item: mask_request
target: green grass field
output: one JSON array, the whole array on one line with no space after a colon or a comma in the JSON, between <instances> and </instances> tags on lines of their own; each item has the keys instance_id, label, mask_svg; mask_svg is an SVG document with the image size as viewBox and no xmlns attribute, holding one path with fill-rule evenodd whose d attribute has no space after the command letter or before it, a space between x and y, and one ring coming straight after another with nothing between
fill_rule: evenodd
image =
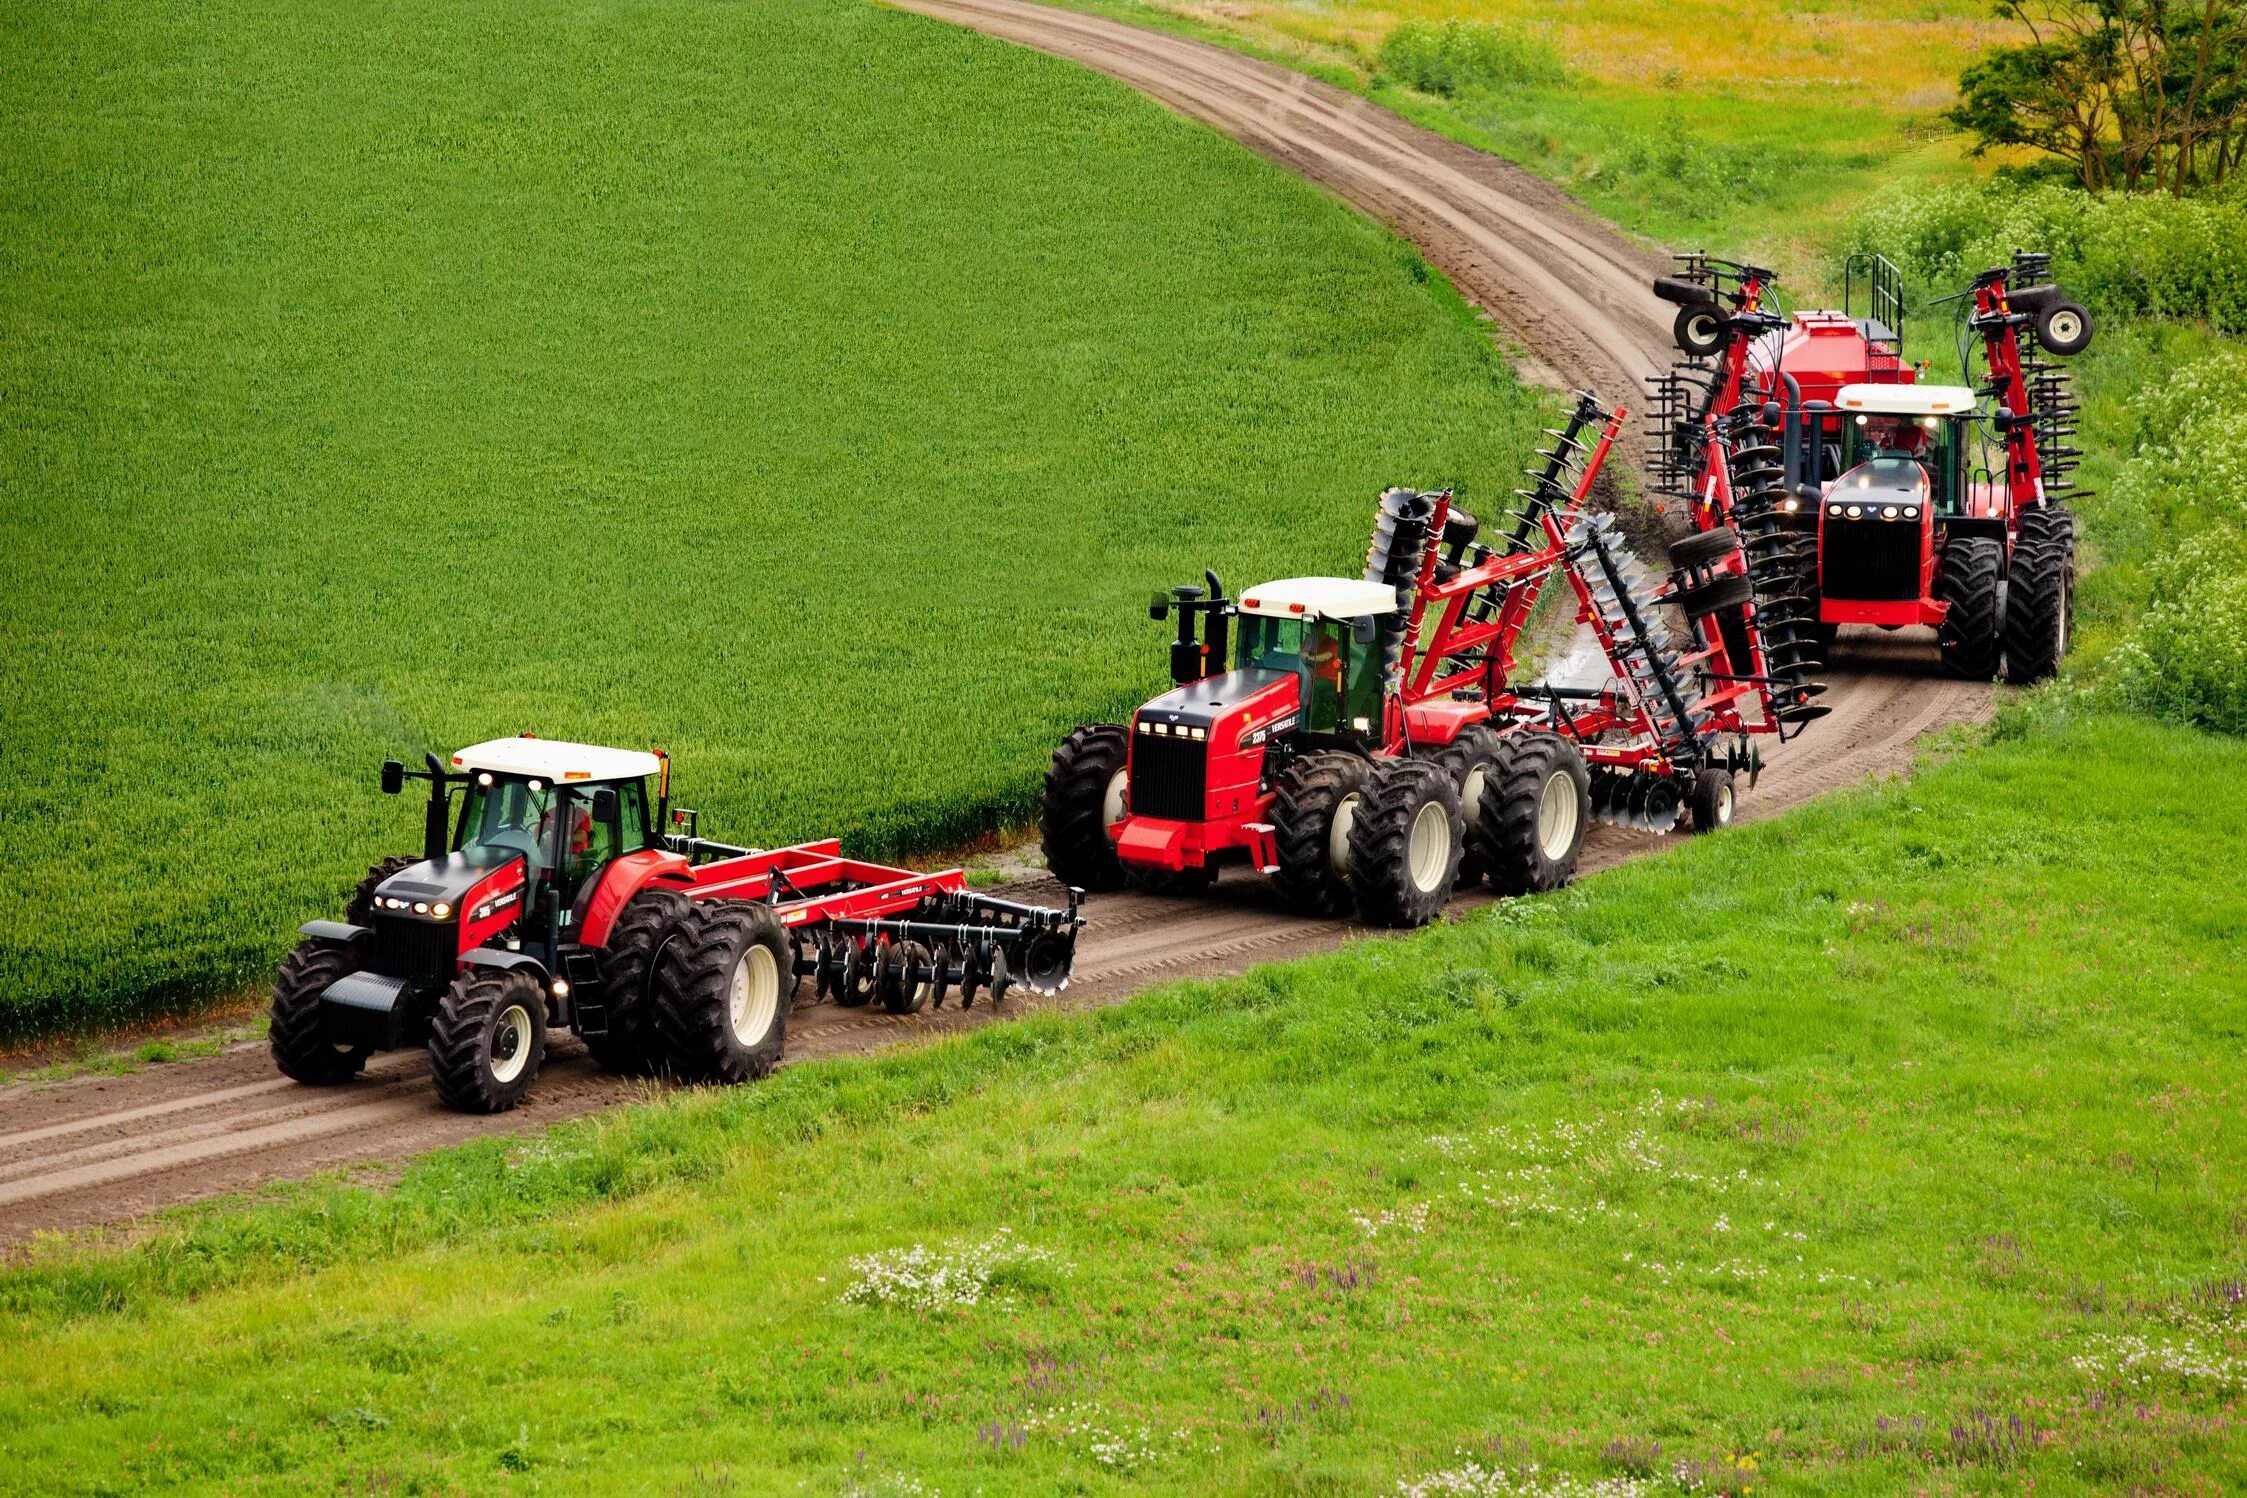
<instances>
[{"instance_id":1,"label":"green grass field","mask_svg":"<svg viewBox=\"0 0 2247 1498\"><path fill-rule=\"evenodd\" d=\"M68 1253L0 1278L0 1450L49 1492L218 1491L1073 1492L1122 1491L1585 1493L1764 1491L1793 1493L2227 1491L2247 1481L2247 1137L2239 1130L2247 896L2212 882L2247 815L2247 744L2120 720L2090 720L1954 756L1932 769L1438 929L1067 1019L1041 1018L875 1061L808 1065L755 1088L697 1095L426 1158L387 1194L315 1183L272 1205L191 1215L117 1254Z\"/></svg>"},{"instance_id":2,"label":"green grass field","mask_svg":"<svg viewBox=\"0 0 2247 1498\"><path fill-rule=\"evenodd\" d=\"M646 0L605 5L61 4L10 9L0 31L0 804L0 1038L190 1005L258 976L303 918L330 912L367 861L418 842L414 809L374 793L377 760L519 731L670 749L682 798L739 841L842 834L866 851L945 845L1024 814L1058 732L1144 696L1165 670L1146 594L1216 563L1232 581L1353 564L1378 490L1397 481L1507 487L1537 422L1459 302L1389 237L1274 167L1084 70L855 0L780 0L729 8Z\"/></svg>"}]
</instances>

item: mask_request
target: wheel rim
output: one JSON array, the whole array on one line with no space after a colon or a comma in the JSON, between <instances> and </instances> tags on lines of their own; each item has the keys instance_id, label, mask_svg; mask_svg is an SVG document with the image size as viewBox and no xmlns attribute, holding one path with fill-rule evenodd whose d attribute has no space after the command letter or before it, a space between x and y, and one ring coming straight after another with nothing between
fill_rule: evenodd
<instances>
[{"instance_id":1,"label":"wheel rim","mask_svg":"<svg viewBox=\"0 0 2247 1498\"><path fill-rule=\"evenodd\" d=\"M1109 778L1104 792L1102 804L1102 826L1110 826L1123 819L1126 813L1128 774L1126 769L1118 769Z\"/></svg>"},{"instance_id":2,"label":"wheel rim","mask_svg":"<svg viewBox=\"0 0 2247 1498\"><path fill-rule=\"evenodd\" d=\"M501 1012L492 1034L490 1064L494 1080L503 1084L517 1080L528 1066L532 1047L532 1028L530 1014L525 1006L515 1003Z\"/></svg>"},{"instance_id":3,"label":"wheel rim","mask_svg":"<svg viewBox=\"0 0 2247 1498\"><path fill-rule=\"evenodd\" d=\"M1556 770L1549 776L1540 799L1538 811L1538 847L1547 860L1557 861L1566 856L1574 842L1581 815L1575 780L1564 770Z\"/></svg>"},{"instance_id":4,"label":"wheel rim","mask_svg":"<svg viewBox=\"0 0 2247 1498\"><path fill-rule=\"evenodd\" d=\"M1413 819L1408 838L1408 866L1415 888L1422 893L1431 893L1440 887L1450 858L1452 833L1446 809L1440 802L1432 800L1420 807Z\"/></svg>"},{"instance_id":5,"label":"wheel rim","mask_svg":"<svg viewBox=\"0 0 2247 1498\"><path fill-rule=\"evenodd\" d=\"M1347 879L1349 871L1349 844L1355 816L1361 799L1360 793L1352 791L1337 804L1330 826L1327 851L1329 872L1337 880Z\"/></svg>"},{"instance_id":6,"label":"wheel rim","mask_svg":"<svg viewBox=\"0 0 2247 1498\"><path fill-rule=\"evenodd\" d=\"M1716 799L1716 825L1720 827L1729 826L1733 820L1736 806L1736 789L1730 782L1720 785Z\"/></svg>"},{"instance_id":7,"label":"wheel rim","mask_svg":"<svg viewBox=\"0 0 2247 1498\"><path fill-rule=\"evenodd\" d=\"M2079 317L2071 311L2059 311L2049 320L2048 327L2053 339L2060 343L2072 343L2080 334L2082 325Z\"/></svg>"},{"instance_id":8,"label":"wheel rim","mask_svg":"<svg viewBox=\"0 0 2247 1498\"><path fill-rule=\"evenodd\" d=\"M1480 804L1486 778L1486 768L1484 763L1479 762L1471 767L1462 784L1462 814L1465 824L1471 829L1479 826Z\"/></svg>"},{"instance_id":9,"label":"wheel rim","mask_svg":"<svg viewBox=\"0 0 2247 1498\"><path fill-rule=\"evenodd\" d=\"M1690 336L1696 344L1708 344L1718 340L1718 327L1714 319L1704 315L1693 319L1689 325Z\"/></svg>"},{"instance_id":10,"label":"wheel rim","mask_svg":"<svg viewBox=\"0 0 2247 1498\"><path fill-rule=\"evenodd\" d=\"M777 965L769 949L761 942L751 945L734 968L729 991L729 1024L736 1042L745 1046L757 1044L769 1031L777 1013L779 986Z\"/></svg>"}]
</instances>

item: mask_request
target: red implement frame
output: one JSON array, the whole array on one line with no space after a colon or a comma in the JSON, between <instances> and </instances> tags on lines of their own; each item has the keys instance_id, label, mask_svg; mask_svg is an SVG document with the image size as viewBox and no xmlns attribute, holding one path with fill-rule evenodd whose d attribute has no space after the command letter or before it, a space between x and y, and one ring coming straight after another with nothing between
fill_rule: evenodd
<instances>
[{"instance_id":1,"label":"red implement frame","mask_svg":"<svg viewBox=\"0 0 2247 1498\"><path fill-rule=\"evenodd\" d=\"M964 872L956 868L929 874L844 857L838 840L827 839L780 849L742 852L707 863L689 865L683 857L663 874L661 882L698 900L771 900L784 925L794 926L836 918L867 919L894 916L914 909L926 895L964 891Z\"/></svg>"}]
</instances>

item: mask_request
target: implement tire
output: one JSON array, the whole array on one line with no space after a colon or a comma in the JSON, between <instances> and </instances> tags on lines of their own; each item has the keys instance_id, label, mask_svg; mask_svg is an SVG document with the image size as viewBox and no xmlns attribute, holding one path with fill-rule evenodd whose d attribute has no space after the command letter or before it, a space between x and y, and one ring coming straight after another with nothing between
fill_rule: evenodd
<instances>
[{"instance_id":1,"label":"implement tire","mask_svg":"<svg viewBox=\"0 0 2247 1498\"><path fill-rule=\"evenodd\" d=\"M686 895L670 890L645 889L633 897L615 923L600 958L607 1029L604 1035L583 1037L593 1059L607 1071L628 1076L648 1075L657 1062L652 1022L654 976L662 953L693 917L696 904Z\"/></svg>"},{"instance_id":2,"label":"implement tire","mask_svg":"<svg viewBox=\"0 0 2247 1498\"><path fill-rule=\"evenodd\" d=\"M1994 537L1965 536L1950 538L1944 545L1937 583L1937 597L1949 606L1938 632L1939 661L1945 674L1958 678L1987 681L1996 678L2003 641L2003 614L2000 591L2003 572L2003 544Z\"/></svg>"},{"instance_id":3,"label":"implement tire","mask_svg":"<svg viewBox=\"0 0 2247 1498\"><path fill-rule=\"evenodd\" d=\"M1364 759L1342 751L1303 755L1287 767L1276 781L1271 814L1279 867L1272 881L1291 903L1306 914L1332 917L1348 915L1355 904L1349 880L1351 827L1362 801L1371 770Z\"/></svg>"},{"instance_id":4,"label":"implement tire","mask_svg":"<svg viewBox=\"0 0 2247 1498\"><path fill-rule=\"evenodd\" d=\"M1406 929L1424 926L1443 910L1453 894L1464 845L1464 825L1455 781L1440 761L1394 758L1376 764L1349 834L1349 879L1362 918L1371 924Z\"/></svg>"},{"instance_id":5,"label":"implement tire","mask_svg":"<svg viewBox=\"0 0 2247 1498\"><path fill-rule=\"evenodd\" d=\"M386 858L371 866L365 876L359 882L346 908L346 920L354 924L366 924L372 917L375 892L379 885L391 877L422 860L410 854Z\"/></svg>"},{"instance_id":6,"label":"implement tire","mask_svg":"<svg viewBox=\"0 0 2247 1498\"><path fill-rule=\"evenodd\" d=\"M793 986L793 954L788 935L775 911L761 903L729 902L703 905L666 950L659 969L653 1014L665 1066L680 1081L735 1084L767 1076L780 1062L784 1048L789 994Z\"/></svg>"},{"instance_id":7,"label":"implement tire","mask_svg":"<svg viewBox=\"0 0 2247 1498\"><path fill-rule=\"evenodd\" d=\"M443 1102L461 1112L493 1115L514 1108L536 1077L545 1049L546 996L539 981L527 972L467 968L452 982L432 1022L428 1046L433 1081Z\"/></svg>"},{"instance_id":8,"label":"implement tire","mask_svg":"<svg viewBox=\"0 0 2247 1498\"><path fill-rule=\"evenodd\" d=\"M2028 686L2055 675L2067 648L2072 622L2074 563L2072 548L2062 539L2055 537L2033 541L2023 540L2015 549L2007 589L2004 624L2006 681L2015 686Z\"/></svg>"},{"instance_id":9,"label":"implement tire","mask_svg":"<svg viewBox=\"0 0 2247 1498\"><path fill-rule=\"evenodd\" d=\"M1106 831L1126 810L1129 733L1123 725L1097 724L1075 728L1056 749L1045 779L1040 815L1041 845L1050 871L1064 884L1092 892L1113 891L1123 886L1126 872Z\"/></svg>"},{"instance_id":10,"label":"implement tire","mask_svg":"<svg viewBox=\"0 0 2247 1498\"><path fill-rule=\"evenodd\" d=\"M310 1086L334 1085L352 1080L362 1071L369 1054L365 1048L340 1046L326 1037L321 997L331 984L364 966L364 954L360 946L307 937L285 958L278 971L270 1011L268 1045L277 1068L287 1077Z\"/></svg>"},{"instance_id":11,"label":"implement tire","mask_svg":"<svg viewBox=\"0 0 2247 1498\"><path fill-rule=\"evenodd\" d=\"M1717 562L1739 550L1741 544L1737 532L1731 526L1720 526L1680 538L1669 545L1670 564L1673 570L1681 571Z\"/></svg>"},{"instance_id":12,"label":"implement tire","mask_svg":"<svg viewBox=\"0 0 2247 1498\"><path fill-rule=\"evenodd\" d=\"M1519 731L1502 737L1499 766L1485 788L1481 819L1485 833L1491 887L1504 896L1556 891L1570 881L1590 818L1589 775L1581 753L1572 742L1550 733Z\"/></svg>"},{"instance_id":13,"label":"implement tire","mask_svg":"<svg viewBox=\"0 0 2247 1498\"><path fill-rule=\"evenodd\" d=\"M1690 830L1696 834L1718 831L1733 824L1737 811L1736 784L1731 772L1718 768L1703 768L1696 773L1689 803L1691 818Z\"/></svg>"},{"instance_id":14,"label":"implement tire","mask_svg":"<svg viewBox=\"0 0 2247 1498\"><path fill-rule=\"evenodd\" d=\"M1481 882L1489 864L1482 847L1481 816L1481 794L1498 759L1499 737L1488 725L1479 724L1465 730L1436 756L1459 790L1464 832L1463 850L1457 878L1457 888L1472 888Z\"/></svg>"}]
</instances>

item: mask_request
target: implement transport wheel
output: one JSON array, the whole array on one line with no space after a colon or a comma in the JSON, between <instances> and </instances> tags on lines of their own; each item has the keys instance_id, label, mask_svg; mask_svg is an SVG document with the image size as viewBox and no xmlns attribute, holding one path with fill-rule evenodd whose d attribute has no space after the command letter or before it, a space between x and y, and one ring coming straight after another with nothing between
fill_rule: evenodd
<instances>
[{"instance_id":1,"label":"implement transport wheel","mask_svg":"<svg viewBox=\"0 0 2247 1498\"><path fill-rule=\"evenodd\" d=\"M772 908L759 903L727 902L701 905L693 923L668 947L658 971L653 1017L665 1064L682 1081L740 1083L768 1075L781 1060L792 980L792 951L786 930Z\"/></svg>"},{"instance_id":2,"label":"implement transport wheel","mask_svg":"<svg viewBox=\"0 0 2247 1498\"><path fill-rule=\"evenodd\" d=\"M1465 730L1436 757L1450 775L1459 791L1464 830L1463 852L1457 879L1457 888L1472 888L1483 879L1487 866L1481 822L1482 794L1497 761L1500 741L1496 733L1486 725L1479 724Z\"/></svg>"},{"instance_id":3,"label":"implement transport wheel","mask_svg":"<svg viewBox=\"0 0 2247 1498\"><path fill-rule=\"evenodd\" d=\"M282 963L277 976L270 1012L269 1047L278 1070L294 1080L310 1085L332 1085L351 1080L361 1072L369 1055L365 1048L340 1045L327 1037L320 997L331 984L364 966L360 946L310 937L300 943Z\"/></svg>"},{"instance_id":4,"label":"implement transport wheel","mask_svg":"<svg viewBox=\"0 0 2247 1498\"><path fill-rule=\"evenodd\" d=\"M648 889L636 895L618 918L600 958L607 1027L605 1034L584 1036L590 1055L605 1069L623 1075L647 1075L656 1065L650 1016L655 969L663 951L695 913L694 901L674 891Z\"/></svg>"},{"instance_id":5,"label":"implement transport wheel","mask_svg":"<svg viewBox=\"0 0 2247 1498\"><path fill-rule=\"evenodd\" d=\"M1352 908L1350 844L1353 823L1363 800L1371 769L1363 758L1340 751L1307 754L1286 767L1275 784L1271 813L1278 860L1274 883L1286 898L1305 913L1324 916L1346 916Z\"/></svg>"},{"instance_id":6,"label":"implement transport wheel","mask_svg":"<svg viewBox=\"0 0 2247 1498\"><path fill-rule=\"evenodd\" d=\"M544 1056L547 998L537 978L526 972L467 968L451 984L432 1022L428 1048L435 1087L445 1104L465 1113L494 1114L515 1108L534 1079Z\"/></svg>"},{"instance_id":7,"label":"implement transport wheel","mask_svg":"<svg viewBox=\"0 0 2247 1498\"><path fill-rule=\"evenodd\" d=\"M1454 890L1464 845L1464 826L1456 783L1441 761L1396 758L1377 762L1349 834L1349 879L1362 918L1373 924L1401 928L1422 927L1443 910Z\"/></svg>"},{"instance_id":8,"label":"implement transport wheel","mask_svg":"<svg viewBox=\"0 0 2247 1498\"><path fill-rule=\"evenodd\" d=\"M1740 546L1738 535L1730 526L1719 526L1714 528L1683 537L1671 544L1669 549L1671 568L1680 571L1713 563L1733 554Z\"/></svg>"},{"instance_id":9,"label":"implement transport wheel","mask_svg":"<svg viewBox=\"0 0 2247 1498\"><path fill-rule=\"evenodd\" d=\"M2038 343L2047 350L2062 357L2081 353L2092 341L2095 329L2091 313L2082 304L2067 300L2057 300L2041 307L2035 314L2034 325Z\"/></svg>"},{"instance_id":10,"label":"implement transport wheel","mask_svg":"<svg viewBox=\"0 0 2247 1498\"><path fill-rule=\"evenodd\" d=\"M346 920L355 924L365 924L372 918L375 893L379 885L420 860L410 854L386 858L370 867L367 873L359 882L347 907Z\"/></svg>"},{"instance_id":11,"label":"implement transport wheel","mask_svg":"<svg viewBox=\"0 0 2247 1498\"><path fill-rule=\"evenodd\" d=\"M1042 848L1050 871L1064 884L1094 892L1113 891L1124 884L1125 872L1107 830L1125 815L1129 734L1123 725L1099 724L1075 728L1055 751L1044 784L1040 821Z\"/></svg>"},{"instance_id":12,"label":"implement transport wheel","mask_svg":"<svg viewBox=\"0 0 2247 1498\"><path fill-rule=\"evenodd\" d=\"M1954 677L1988 681L1997 675L2002 642L2002 610L2000 590L2003 571L2003 544L1992 536L1953 537L1945 543L1937 583L1937 595L1949 608L1937 634L1942 671Z\"/></svg>"},{"instance_id":13,"label":"implement transport wheel","mask_svg":"<svg viewBox=\"0 0 2247 1498\"><path fill-rule=\"evenodd\" d=\"M1673 339L1679 349L1688 355L1705 358L1714 355L1722 349L1725 337L1725 315L1715 303L1700 303L1681 307L1673 322Z\"/></svg>"},{"instance_id":14,"label":"implement transport wheel","mask_svg":"<svg viewBox=\"0 0 2247 1498\"><path fill-rule=\"evenodd\" d=\"M1737 803L1734 777L1728 770L1705 768L1697 772L1690 802L1691 830L1696 833L1712 832L1730 826L1736 818Z\"/></svg>"},{"instance_id":15,"label":"implement transport wheel","mask_svg":"<svg viewBox=\"0 0 2247 1498\"><path fill-rule=\"evenodd\" d=\"M1503 895L1521 895L1556 890L1570 882L1590 817L1589 776L1582 755L1572 742L1550 733L1518 731L1501 738L1501 756L1493 776L1485 786L1480 825L1484 828L1491 887Z\"/></svg>"},{"instance_id":16,"label":"implement transport wheel","mask_svg":"<svg viewBox=\"0 0 2247 1498\"><path fill-rule=\"evenodd\" d=\"M1666 601L1677 606L1691 619L1698 619L1721 609L1737 609L1753 600L1754 594L1751 580L1741 576L1724 576L1671 595Z\"/></svg>"},{"instance_id":17,"label":"implement transport wheel","mask_svg":"<svg viewBox=\"0 0 2247 1498\"><path fill-rule=\"evenodd\" d=\"M2032 541L2024 539L2015 548L2006 594L2004 628L2006 681L2017 686L2031 685L2055 674L2068 646L2072 617L2074 562L2072 547L2063 539L2054 537Z\"/></svg>"}]
</instances>

